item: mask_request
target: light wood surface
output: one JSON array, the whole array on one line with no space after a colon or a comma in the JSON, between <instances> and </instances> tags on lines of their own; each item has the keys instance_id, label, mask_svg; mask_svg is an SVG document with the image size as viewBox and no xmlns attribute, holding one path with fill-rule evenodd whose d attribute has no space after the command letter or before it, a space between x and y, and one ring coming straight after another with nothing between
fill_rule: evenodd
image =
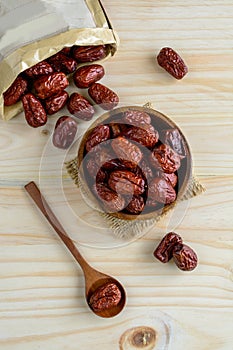
<instances>
[{"instance_id":1,"label":"light wood surface","mask_svg":"<svg viewBox=\"0 0 233 350\"><path fill-rule=\"evenodd\" d=\"M232 151L233 141L233 4L231 0L173 1L122 1L104 0L103 4L121 40L121 45L116 55L104 63L106 74L102 82L118 93L123 104L143 104L150 101L156 109L172 118L181 128L189 141L193 154L195 173L206 188L205 193L190 200L175 229L198 253L199 261L198 268L189 274L178 270L172 262L164 265L154 259L152 253L160 239L166 232L169 223L164 219L139 240L111 249L99 249L81 246L80 250L93 267L114 276L124 284L128 295L127 305L124 311L114 319L101 319L91 313L84 301L84 281L81 270L27 196L22 186L31 180L43 184L49 176L56 178L54 172L41 173L40 164L42 155L57 117L50 117L48 125L41 129L33 129L27 126L22 115L6 123L0 121L0 329L0 350L7 350L71 350L76 349L111 350L120 349L119 340L124 332L133 327L146 326L154 328L157 333L157 349L181 350L231 350L233 341L232 328L233 318L232 285L233 275L232 260L233 155ZM155 56L163 46L171 46L179 52L189 66L189 74L181 81L176 81L156 64ZM64 176L63 182L74 202L74 189L68 176ZM87 124L81 123L80 130L85 129Z\"/></svg>"}]
</instances>

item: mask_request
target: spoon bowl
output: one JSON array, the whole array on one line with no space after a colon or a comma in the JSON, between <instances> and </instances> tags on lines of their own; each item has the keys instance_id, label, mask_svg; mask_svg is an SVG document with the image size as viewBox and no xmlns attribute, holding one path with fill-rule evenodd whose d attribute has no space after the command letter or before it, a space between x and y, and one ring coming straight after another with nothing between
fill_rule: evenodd
<instances>
[{"instance_id":1,"label":"spoon bowl","mask_svg":"<svg viewBox=\"0 0 233 350\"><path fill-rule=\"evenodd\" d=\"M85 279L85 288L86 300L88 305L92 311L97 315L101 317L108 318L113 317L120 313L125 306L126 298L126 292L121 283L111 276L105 274L95 269L87 263L77 248L60 223L45 199L42 195L39 189L35 183L32 181L25 185L24 187L42 213L47 219L56 232L79 264L83 271ZM97 311L91 308L91 306L89 302L91 297L96 290L104 286L109 283L111 283L117 286L121 294L121 298L118 304L110 308L103 308Z\"/></svg>"}]
</instances>

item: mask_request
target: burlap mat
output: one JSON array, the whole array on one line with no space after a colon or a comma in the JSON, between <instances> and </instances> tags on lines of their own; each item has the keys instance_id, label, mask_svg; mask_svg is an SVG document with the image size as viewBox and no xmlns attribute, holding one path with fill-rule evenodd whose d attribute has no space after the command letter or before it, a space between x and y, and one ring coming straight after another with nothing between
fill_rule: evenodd
<instances>
[{"instance_id":1,"label":"burlap mat","mask_svg":"<svg viewBox=\"0 0 233 350\"><path fill-rule=\"evenodd\" d=\"M178 199L173 203L169 205L162 208L160 212L155 212L153 218L141 220L140 215L133 220L125 220L115 217L110 214L100 211L98 206L93 201L89 194L86 190L86 186L82 184L82 181L79 175L78 169L77 158L65 163L66 169L68 173L76 185L80 190L85 198L92 201L93 210L98 210L98 214L105 218L110 228L114 233L118 237L125 239L129 239L133 237L138 237L143 235L143 233L155 224L162 218L166 215L181 201L187 200L204 192L206 190L199 181L194 175L191 177L186 189L185 193ZM154 107L149 102L143 107L152 108Z\"/></svg>"}]
</instances>

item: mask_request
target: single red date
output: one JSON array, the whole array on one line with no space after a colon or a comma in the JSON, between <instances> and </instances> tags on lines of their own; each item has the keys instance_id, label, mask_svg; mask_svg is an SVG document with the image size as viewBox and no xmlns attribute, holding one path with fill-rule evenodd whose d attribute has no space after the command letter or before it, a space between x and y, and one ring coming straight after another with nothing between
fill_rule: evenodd
<instances>
[{"instance_id":1,"label":"single red date","mask_svg":"<svg viewBox=\"0 0 233 350\"><path fill-rule=\"evenodd\" d=\"M102 66L98 64L92 64L90 65L81 67L74 73L73 78L75 85L79 88L88 88L94 83L101 79L104 76L105 72L103 66Z\"/></svg>"},{"instance_id":2,"label":"single red date","mask_svg":"<svg viewBox=\"0 0 233 350\"><path fill-rule=\"evenodd\" d=\"M55 95L62 90L64 90L69 84L65 74L61 72L60 73L56 72L49 75L42 76L39 78L34 82L34 86L37 96L41 99L45 99L51 96Z\"/></svg>"},{"instance_id":3,"label":"single red date","mask_svg":"<svg viewBox=\"0 0 233 350\"><path fill-rule=\"evenodd\" d=\"M162 178L153 178L149 184L148 189L148 197L161 203L165 204L169 204L175 201L176 197L176 192L172 186L171 183Z\"/></svg>"},{"instance_id":4,"label":"single red date","mask_svg":"<svg viewBox=\"0 0 233 350\"><path fill-rule=\"evenodd\" d=\"M116 192L121 194L124 195L139 195L143 193L145 189L145 181L140 177L136 175L132 172L125 170L116 170L111 172L109 177L108 184L110 188Z\"/></svg>"},{"instance_id":5,"label":"single red date","mask_svg":"<svg viewBox=\"0 0 233 350\"><path fill-rule=\"evenodd\" d=\"M124 113L123 120L128 124L134 125L135 126L139 126L147 124L148 126L151 122L151 118L149 114L145 112L141 111L133 110L129 110Z\"/></svg>"},{"instance_id":6,"label":"single red date","mask_svg":"<svg viewBox=\"0 0 233 350\"><path fill-rule=\"evenodd\" d=\"M150 181L154 176L153 171L150 166L148 161L146 159L142 159L139 165L140 168L143 176L147 182L151 182Z\"/></svg>"},{"instance_id":7,"label":"single red date","mask_svg":"<svg viewBox=\"0 0 233 350\"><path fill-rule=\"evenodd\" d=\"M109 139L110 137L110 129L108 125L99 125L95 127L89 135L86 141L86 143L85 147L87 152L91 151L92 149L101 143Z\"/></svg>"},{"instance_id":8,"label":"single red date","mask_svg":"<svg viewBox=\"0 0 233 350\"><path fill-rule=\"evenodd\" d=\"M102 108L105 110L110 110L114 108L118 105L119 101L119 98L117 94L107 87L99 83L95 83L91 85L91 86L88 90L88 92L90 96L95 102L97 104Z\"/></svg>"},{"instance_id":9,"label":"single red date","mask_svg":"<svg viewBox=\"0 0 233 350\"><path fill-rule=\"evenodd\" d=\"M43 75L47 75L53 73L53 69L51 65L47 62L46 61L42 61L25 70L24 73L25 74L31 79L35 79Z\"/></svg>"},{"instance_id":10,"label":"single red date","mask_svg":"<svg viewBox=\"0 0 233 350\"><path fill-rule=\"evenodd\" d=\"M159 135L157 130L155 130L153 126L148 124L139 127L138 126L134 126L130 127L127 131L123 133L123 136L140 144L148 148L153 148L158 141L159 139Z\"/></svg>"},{"instance_id":11,"label":"single red date","mask_svg":"<svg viewBox=\"0 0 233 350\"><path fill-rule=\"evenodd\" d=\"M65 91L61 91L61 92L44 100L44 104L46 112L50 115L54 114L64 107L69 97L68 93Z\"/></svg>"},{"instance_id":12,"label":"single red date","mask_svg":"<svg viewBox=\"0 0 233 350\"><path fill-rule=\"evenodd\" d=\"M80 119L87 121L91 120L95 112L94 108L91 104L85 97L78 93L72 93L67 103L67 108L71 114Z\"/></svg>"},{"instance_id":13,"label":"single red date","mask_svg":"<svg viewBox=\"0 0 233 350\"><path fill-rule=\"evenodd\" d=\"M89 299L89 304L92 310L96 311L94 312L99 312L110 309L118 305L121 299L121 292L117 285L113 283L106 283L106 284L96 289Z\"/></svg>"},{"instance_id":14,"label":"single red date","mask_svg":"<svg viewBox=\"0 0 233 350\"><path fill-rule=\"evenodd\" d=\"M67 149L73 142L77 131L77 125L76 121L72 118L68 116L62 116L57 120L54 131L53 136L53 143L55 147L63 149Z\"/></svg>"},{"instance_id":15,"label":"single red date","mask_svg":"<svg viewBox=\"0 0 233 350\"><path fill-rule=\"evenodd\" d=\"M35 128L45 125L47 121L47 116L45 111L41 103L33 94L29 93L25 95L24 95L22 99L22 102L24 110L26 120L29 125Z\"/></svg>"},{"instance_id":16,"label":"single red date","mask_svg":"<svg viewBox=\"0 0 233 350\"><path fill-rule=\"evenodd\" d=\"M177 234L173 232L169 232L169 233L165 235L153 253L155 257L156 258L163 263L167 263L172 257L173 252L174 248L177 244L182 244L182 238Z\"/></svg>"},{"instance_id":17,"label":"single red date","mask_svg":"<svg viewBox=\"0 0 233 350\"><path fill-rule=\"evenodd\" d=\"M174 173L169 173L171 174L165 173L160 173L160 177L164 178L166 181L170 182L173 188L177 185L178 179L177 175Z\"/></svg>"},{"instance_id":18,"label":"single red date","mask_svg":"<svg viewBox=\"0 0 233 350\"><path fill-rule=\"evenodd\" d=\"M118 193L117 193L108 187L104 184L98 183L94 186L94 191L101 202L106 212L117 212L123 210L125 206L125 201L122 195Z\"/></svg>"},{"instance_id":19,"label":"single red date","mask_svg":"<svg viewBox=\"0 0 233 350\"><path fill-rule=\"evenodd\" d=\"M72 55L76 61L81 63L97 61L98 60L105 58L107 54L106 46L104 45L96 45L98 46L92 45L88 45L90 46L77 46L73 47L72 51Z\"/></svg>"},{"instance_id":20,"label":"single red date","mask_svg":"<svg viewBox=\"0 0 233 350\"><path fill-rule=\"evenodd\" d=\"M55 72L62 72L66 74L70 74L74 72L77 68L77 62L71 57L69 57L62 52L61 51L47 59L49 63L52 67Z\"/></svg>"},{"instance_id":21,"label":"single red date","mask_svg":"<svg viewBox=\"0 0 233 350\"><path fill-rule=\"evenodd\" d=\"M138 164L141 160L143 156L143 155L139 147L133 143L123 137L118 137L114 139L113 138L111 145L118 158L122 159L127 160L136 164Z\"/></svg>"},{"instance_id":22,"label":"single red date","mask_svg":"<svg viewBox=\"0 0 233 350\"><path fill-rule=\"evenodd\" d=\"M26 92L28 87L28 83L27 80L20 76L18 76L7 90L3 93L4 103L5 106L10 106L14 104L19 101Z\"/></svg>"},{"instance_id":23,"label":"single red date","mask_svg":"<svg viewBox=\"0 0 233 350\"><path fill-rule=\"evenodd\" d=\"M198 263L198 258L196 253L192 248L187 245L183 244L179 245L176 245L173 250L173 257L174 261L178 268L184 271L191 271L196 268L196 267Z\"/></svg>"},{"instance_id":24,"label":"single red date","mask_svg":"<svg viewBox=\"0 0 233 350\"><path fill-rule=\"evenodd\" d=\"M183 60L176 51L175 51L171 48L167 47L163 47L165 48L162 48L157 57L158 64L163 68L176 79L181 79L187 74L188 70L188 68Z\"/></svg>"},{"instance_id":25,"label":"single red date","mask_svg":"<svg viewBox=\"0 0 233 350\"><path fill-rule=\"evenodd\" d=\"M167 145L165 144L161 144L161 145L153 150L150 157L151 163L155 168L159 170L160 169L165 172L168 173L173 173L179 169L181 164L180 156L171 148Z\"/></svg>"},{"instance_id":26,"label":"single red date","mask_svg":"<svg viewBox=\"0 0 233 350\"><path fill-rule=\"evenodd\" d=\"M139 196L133 196L133 197L126 207L127 208L125 208L127 212L134 215L138 215L143 211L144 207L144 201L143 197Z\"/></svg>"},{"instance_id":27,"label":"single red date","mask_svg":"<svg viewBox=\"0 0 233 350\"><path fill-rule=\"evenodd\" d=\"M179 155L181 159L186 157L186 150L184 141L178 129L168 129L166 130L162 130L160 137L161 141L169 146Z\"/></svg>"}]
</instances>

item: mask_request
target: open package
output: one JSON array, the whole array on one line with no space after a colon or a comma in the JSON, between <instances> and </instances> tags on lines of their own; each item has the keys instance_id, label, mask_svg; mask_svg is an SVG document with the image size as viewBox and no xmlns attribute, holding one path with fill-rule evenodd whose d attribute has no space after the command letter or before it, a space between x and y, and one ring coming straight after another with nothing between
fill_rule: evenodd
<instances>
[{"instance_id":1,"label":"open package","mask_svg":"<svg viewBox=\"0 0 233 350\"><path fill-rule=\"evenodd\" d=\"M99 48L98 54L93 56L90 61L97 61L113 55L116 51L119 42L117 35L112 28L100 0L81 0L61 2L54 0L36 0L32 1L24 0L0 0L0 72L1 76L0 85L0 114L3 120L9 120L18 114L22 109L21 97L25 91L18 91L17 84L15 89L17 93L13 89L4 101L4 97L3 93L12 85L19 76L24 77L21 73L38 63L45 60L45 68L42 63L37 72L43 73L43 69L48 69L49 58L58 53L63 57L68 56L68 63L63 64L66 70L65 73L69 76L73 69L85 62L81 59L76 59L77 66L72 64L72 58L69 54L69 49L92 48ZM22 86L22 81L19 81L20 88L27 90L29 86ZM58 68L54 71L59 71L55 56L55 61L52 66ZM33 73L29 71L28 74L29 78Z\"/></svg>"}]
</instances>

